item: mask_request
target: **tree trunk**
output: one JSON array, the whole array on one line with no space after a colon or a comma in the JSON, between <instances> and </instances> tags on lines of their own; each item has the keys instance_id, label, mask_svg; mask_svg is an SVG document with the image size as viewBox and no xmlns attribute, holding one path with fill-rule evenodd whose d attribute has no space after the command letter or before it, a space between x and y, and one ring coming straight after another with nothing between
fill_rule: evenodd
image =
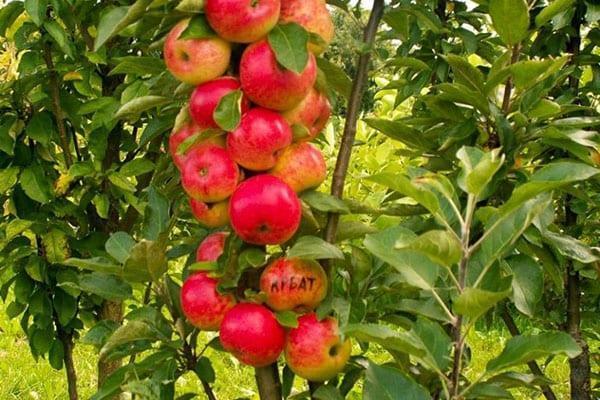
<instances>
[{"instance_id":1,"label":"tree trunk","mask_svg":"<svg viewBox=\"0 0 600 400\"><path fill-rule=\"evenodd\" d=\"M122 322L123 314L122 303L120 302L105 301L102 305L102 308L99 315L101 320L109 320L114 321L120 324ZM106 361L100 360L98 363L98 388L100 388L110 374L121 366L121 361Z\"/></svg>"},{"instance_id":2,"label":"tree trunk","mask_svg":"<svg viewBox=\"0 0 600 400\"><path fill-rule=\"evenodd\" d=\"M78 400L77 381L77 377L73 357L73 346L74 348L72 337L71 335L61 334L60 339L63 345L64 349L64 357L63 359L67 378L69 399L72 400Z\"/></svg>"},{"instance_id":3,"label":"tree trunk","mask_svg":"<svg viewBox=\"0 0 600 400\"><path fill-rule=\"evenodd\" d=\"M282 388L278 368L276 362L266 367L255 368L255 376L259 393L260 400L282 400Z\"/></svg>"}]
</instances>

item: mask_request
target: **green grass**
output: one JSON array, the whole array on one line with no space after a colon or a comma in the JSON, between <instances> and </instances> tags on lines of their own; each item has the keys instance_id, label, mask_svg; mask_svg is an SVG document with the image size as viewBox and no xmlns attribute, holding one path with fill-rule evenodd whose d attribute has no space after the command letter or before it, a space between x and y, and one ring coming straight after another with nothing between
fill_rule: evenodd
<instances>
[{"instance_id":1,"label":"green grass","mask_svg":"<svg viewBox=\"0 0 600 400\"><path fill-rule=\"evenodd\" d=\"M54 371L45 360L41 359L37 362L31 356L27 342L16 320L8 321L2 312L0 319L0 374L3 383L0 387L0 400L55 400L67 398L66 383L63 371ZM217 381L213 387L219 399L230 400L240 398L257 399L252 368L243 366L230 356L208 349L207 354L211 359L217 374ZM475 379L484 369L488 361L499 354L505 341L509 338L508 333L503 330L495 329L485 333L473 332L468 336L468 343L472 351L472 361L465 373L471 379ZM93 347L78 345L74 355L78 376L78 387L81 399L88 399L95 391L95 367L96 355ZM565 357L556 357L545 368L546 375L556 383L553 387L559 399L568 399L568 363ZM190 373L179 379L176 393L201 392L201 387L195 375ZM371 353L373 359L377 362L384 362L390 360L387 353L373 346ZM539 398L531 390L513 391L516 399L527 400ZM349 400L359 400L361 397L359 388L349 396ZM296 390L303 390L304 383L296 378L295 385ZM203 399L202 393L198 398Z\"/></svg>"}]
</instances>

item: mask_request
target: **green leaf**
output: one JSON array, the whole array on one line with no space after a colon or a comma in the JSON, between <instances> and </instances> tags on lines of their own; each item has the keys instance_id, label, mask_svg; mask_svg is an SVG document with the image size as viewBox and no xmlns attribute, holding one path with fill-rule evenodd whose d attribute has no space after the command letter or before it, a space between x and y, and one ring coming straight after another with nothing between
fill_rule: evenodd
<instances>
[{"instance_id":1,"label":"green leaf","mask_svg":"<svg viewBox=\"0 0 600 400\"><path fill-rule=\"evenodd\" d=\"M178 5L177 4L176 10L186 13L199 13L203 12L204 8L205 0L181 0Z\"/></svg>"},{"instance_id":2,"label":"green leaf","mask_svg":"<svg viewBox=\"0 0 600 400\"><path fill-rule=\"evenodd\" d=\"M168 228L170 219L170 206L169 199L161 193L152 185L148 189L148 205L145 209L144 214L144 223L143 234L145 239L152 240L158 240L160 234L164 232Z\"/></svg>"},{"instance_id":3,"label":"green leaf","mask_svg":"<svg viewBox=\"0 0 600 400\"><path fill-rule=\"evenodd\" d=\"M52 187L41 166L34 164L24 169L21 174L20 179L20 184L26 195L30 198L42 204L48 203L53 197Z\"/></svg>"},{"instance_id":4,"label":"green leaf","mask_svg":"<svg viewBox=\"0 0 600 400\"><path fill-rule=\"evenodd\" d=\"M64 291L60 289L56 289L53 301L53 306L55 310L58 317L59 321L62 326L66 326L76 315L78 310L78 302L76 298L68 294Z\"/></svg>"},{"instance_id":5,"label":"green leaf","mask_svg":"<svg viewBox=\"0 0 600 400\"><path fill-rule=\"evenodd\" d=\"M484 93L484 77L480 70L469 63L467 59L459 56L450 54L445 57L446 60L452 69L456 82L460 83L472 89Z\"/></svg>"},{"instance_id":6,"label":"green leaf","mask_svg":"<svg viewBox=\"0 0 600 400\"><path fill-rule=\"evenodd\" d=\"M352 82L344 70L335 64L323 58L319 57L317 61L318 68L322 71L325 76L328 85L336 92L346 99L350 98L352 87Z\"/></svg>"},{"instance_id":7,"label":"green leaf","mask_svg":"<svg viewBox=\"0 0 600 400\"><path fill-rule=\"evenodd\" d=\"M344 400L344 397L340 393L336 386L329 385L323 385L318 387L318 389L313 393L311 397L318 400Z\"/></svg>"},{"instance_id":8,"label":"green leaf","mask_svg":"<svg viewBox=\"0 0 600 400\"><path fill-rule=\"evenodd\" d=\"M482 196L490 182L496 173L502 166L505 159L504 155L499 155L500 149L495 149L489 152L484 152L477 148L473 147L463 146L457 153L457 158L461 161L462 169L459 176L458 181L459 186L465 191L478 197Z\"/></svg>"},{"instance_id":9,"label":"green leaf","mask_svg":"<svg viewBox=\"0 0 600 400\"><path fill-rule=\"evenodd\" d=\"M519 43L527 37L529 25L529 12L527 4L525 0L489 0L489 11L495 30L506 45L511 46Z\"/></svg>"},{"instance_id":10,"label":"green leaf","mask_svg":"<svg viewBox=\"0 0 600 400\"><path fill-rule=\"evenodd\" d=\"M35 140L44 145L47 146L49 145L55 130L54 124L50 113L46 111L42 112L35 113L27 125L26 129L26 133L31 139Z\"/></svg>"},{"instance_id":11,"label":"green leaf","mask_svg":"<svg viewBox=\"0 0 600 400\"><path fill-rule=\"evenodd\" d=\"M452 341L442 326L438 323L434 322L420 316L413 326L412 330L416 337L420 338L427 353L420 357L421 362L430 368L441 374L445 372L450 364L450 350Z\"/></svg>"},{"instance_id":12,"label":"green leaf","mask_svg":"<svg viewBox=\"0 0 600 400\"><path fill-rule=\"evenodd\" d=\"M369 362L368 366L366 370L363 396L363 400L429 400L432 398L423 387L399 370L394 368L379 365Z\"/></svg>"},{"instance_id":13,"label":"green leaf","mask_svg":"<svg viewBox=\"0 0 600 400\"><path fill-rule=\"evenodd\" d=\"M342 214L346 214L350 213L350 210L344 201L334 196L313 190L309 190L302 194L301 199L308 204L312 208L324 212L328 212Z\"/></svg>"},{"instance_id":14,"label":"green leaf","mask_svg":"<svg viewBox=\"0 0 600 400\"><path fill-rule=\"evenodd\" d=\"M545 24L552 19L557 15L572 8L576 0L552 0L550 4L543 9L536 17L535 20L536 26L540 27Z\"/></svg>"},{"instance_id":15,"label":"green leaf","mask_svg":"<svg viewBox=\"0 0 600 400\"><path fill-rule=\"evenodd\" d=\"M417 58L411 57L395 57L386 64L392 66L403 68L409 68L415 71L420 71L431 70L430 66L421 60Z\"/></svg>"},{"instance_id":16,"label":"green leaf","mask_svg":"<svg viewBox=\"0 0 600 400\"><path fill-rule=\"evenodd\" d=\"M538 305L542 298L544 287L544 278L543 269L540 264L527 255L521 254L509 258L506 260L512 270L513 278L512 282L513 300L518 310L527 316L534 317Z\"/></svg>"},{"instance_id":17,"label":"green leaf","mask_svg":"<svg viewBox=\"0 0 600 400\"><path fill-rule=\"evenodd\" d=\"M23 3L18 1L14 1L5 4L4 6L0 8L0 37L4 37L6 31L15 21L22 12L23 10Z\"/></svg>"},{"instance_id":18,"label":"green leaf","mask_svg":"<svg viewBox=\"0 0 600 400\"><path fill-rule=\"evenodd\" d=\"M133 5L113 8L101 16L97 29L97 33L94 46L94 51L97 51L104 43L124 29L141 18L145 13L152 0L137 0Z\"/></svg>"},{"instance_id":19,"label":"green leaf","mask_svg":"<svg viewBox=\"0 0 600 400\"><path fill-rule=\"evenodd\" d=\"M268 33L268 40L278 62L285 68L299 74L304 70L309 60L309 54L307 46L309 37L308 32L301 26L295 23L288 23L286 24L278 24Z\"/></svg>"},{"instance_id":20,"label":"green leaf","mask_svg":"<svg viewBox=\"0 0 600 400\"><path fill-rule=\"evenodd\" d=\"M134 239L126 232L117 232L112 234L105 244L105 248L108 254L120 263L124 263L129 257L131 250L136 243Z\"/></svg>"},{"instance_id":21,"label":"green leaf","mask_svg":"<svg viewBox=\"0 0 600 400\"><path fill-rule=\"evenodd\" d=\"M365 342L378 344L384 348L390 350L410 354L417 356L421 356L425 354L422 342L415 336L413 332L395 329L383 325L371 324L348 324L344 329L344 334L357 340Z\"/></svg>"},{"instance_id":22,"label":"green leaf","mask_svg":"<svg viewBox=\"0 0 600 400\"><path fill-rule=\"evenodd\" d=\"M220 128L226 131L231 132L237 128L241 119L241 102L243 95L242 90L235 90L230 92L221 98L217 106L214 111L213 116L215 121Z\"/></svg>"},{"instance_id":23,"label":"green leaf","mask_svg":"<svg viewBox=\"0 0 600 400\"><path fill-rule=\"evenodd\" d=\"M34 349L36 354L41 355L45 354L49 351L53 341L54 335L53 330L49 329L44 329L42 330L38 329L34 329L30 337L30 346Z\"/></svg>"},{"instance_id":24,"label":"green leaf","mask_svg":"<svg viewBox=\"0 0 600 400\"><path fill-rule=\"evenodd\" d=\"M371 127L379 131L390 138L401 142L412 148L425 150L431 148L434 144L425 140L424 139L422 133L415 129L399 121L394 121L383 119L365 118L364 122Z\"/></svg>"},{"instance_id":25,"label":"green leaf","mask_svg":"<svg viewBox=\"0 0 600 400\"><path fill-rule=\"evenodd\" d=\"M510 67L513 78L513 81L517 89L522 90L527 89L544 80L562 69L568 61L568 57L560 57L555 59L535 60L530 60L520 61L514 64Z\"/></svg>"},{"instance_id":26,"label":"green leaf","mask_svg":"<svg viewBox=\"0 0 600 400\"><path fill-rule=\"evenodd\" d=\"M99 358L104 359L111 351L117 347L125 344L142 340L149 340L153 341L158 339L156 333L147 323L140 321L133 320L117 329L110 337L99 352Z\"/></svg>"},{"instance_id":27,"label":"green leaf","mask_svg":"<svg viewBox=\"0 0 600 400\"><path fill-rule=\"evenodd\" d=\"M136 115L148 110L171 102L171 99L162 96L150 95L138 97L131 100L125 104L120 107L117 112L114 116L114 118L119 119Z\"/></svg>"},{"instance_id":28,"label":"green leaf","mask_svg":"<svg viewBox=\"0 0 600 400\"><path fill-rule=\"evenodd\" d=\"M566 257L580 262L585 264L589 264L598 261L600 258L590 247L581 241L565 234L556 233L546 230L542 230L542 235L545 241L547 242L557 249L559 253Z\"/></svg>"},{"instance_id":29,"label":"green leaf","mask_svg":"<svg viewBox=\"0 0 600 400\"><path fill-rule=\"evenodd\" d=\"M30 18L38 27L42 25L43 22L46 18L46 9L48 4L48 0L24 0L24 8Z\"/></svg>"},{"instance_id":30,"label":"green leaf","mask_svg":"<svg viewBox=\"0 0 600 400\"><path fill-rule=\"evenodd\" d=\"M438 34L442 33L444 30L442 23L437 15L428 8L416 4L412 4L409 6L403 6L395 8L387 12L386 14L404 14L412 16L416 18L421 28L427 30L431 30L433 33Z\"/></svg>"},{"instance_id":31,"label":"green leaf","mask_svg":"<svg viewBox=\"0 0 600 400\"><path fill-rule=\"evenodd\" d=\"M80 275L77 283L81 290L86 292L95 294L105 299L115 301L122 301L131 297L132 295L132 288L128 283L115 276L99 272L92 272L92 273Z\"/></svg>"},{"instance_id":32,"label":"green leaf","mask_svg":"<svg viewBox=\"0 0 600 400\"><path fill-rule=\"evenodd\" d=\"M54 339L50 348L48 358L49 364L56 370L60 370L63 368L64 352L64 347L62 343L59 339Z\"/></svg>"},{"instance_id":33,"label":"green leaf","mask_svg":"<svg viewBox=\"0 0 600 400\"><path fill-rule=\"evenodd\" d=\"M68 266L75 267L81 269L111 274L120 275L122 267L105 258L99 257L96 257L87 259L74 258L70 258L64 261L63 264Z\"/></svg>"},{"instance_id":34,"label":"green leaf","mask_svg":"<svg viewBox=\"0 0 600 400\"><path fill-rule=\"evenodd\" d=\"M507 399L512 400L514 398L510 392L506 389L496 384L484 382L479 382L472 386L469 390L466 397L468 399Z\"/></svg>"},{"instance_id":35,"label":"green leaf","mask_svg":"<svg viewBox=\"0 0 600 400\"><path fill-rule=\"evenodd\" d=\"M121 326L118 322L110 320L101 320L88 330L81 340L82 344L94 346L99 350L101 349L113 332L117 330L119 326Z\"/></svg>"},{"instance_id":36,"label":"green leaf","mask_svg":"<svg viewBox=\"0 0 600 400\"><path fill-rule=\"evenodd\" d=\"M111 183L115 186L128 192L132 193L136 191L136 188L125 176L118 172L113 172L109 174L108 178Z\"/></svg>"},{"instance_id":37,"label":"green leaf","mask_svg":"<svg viewBox=\"0 0 600 400\"><path fill-rule=\"evenodd\" d=\"M10 167L0 171L0 193L5 194L16 184L19 176L20 171L18 167Z\"/></svg>"},{"instance_id":38,"label":"green leaf","mask_svg":"<svg viewBox=\"0 0 600 400\"><path fill-rule=\"evenodd\" d=\"M203 14L192 17L185 30L180 34L179 39L183 40L188 39L202 39L216 36L216 34L211 27L208 22L205 16Z\"/></svg>"},{"instance_id":39,"label":"green leaf","mask_svg":"<svg viewBox=\"0 0 600 400\"><path fill-rule=\"evenodd\" d=\"M461 245L456 236L444 230L431 230L422 234L413 240L408 242L402 240L396 244L396 249L410 249L424 254L435 263L449 267L456 263L460 260L462 252Z\"/></svg>"},{"instance_id":40,"label":"green leaf","mask_svg":"<svg viewBox=\"0 0 600 400\"><path fill-rule=\"evenodd\" d=\"M3 121L0 125L0 150L4 152L9 155L14 155L15 136L16 138L15 129L22 122L15 117L9 117Z\"/></svg>"},{"instance_id":41,"label":"green leaf","mask_svg":"<svg viewBox=\"0 0 600 400\"><path fill-rule=\"evenodd\" d=\"M453 304L453 308L455 312L468 318L472 321L476 320L487 312L487 311L509 295L511 291L510 288L499 292L493 292L476 288L468 287L460 294Z\"/></svg>"},{"instance_id":42,"label":"green leaf","mask_svg":"<svg viewBox=\"0 0 600 400\"><path fill-rule=\"evenodd\" d=\"M581 353L581 349L569 334L562 332L548 332L536 335L522 335L511 338L506 344L501 354L497 357L489 361L486 367L486 371L491 372L495 372L532 361L545 356L563 354L571 358L575 357Z\"/></svg>"},{"instance_id":43,"label":"green leaf","mask_svg":"<svg viewBox=\"0 0 600 400\"><path fill-rule=\"evenodd\" d=\"M44 22L43 26L49 34L54 40L62 51L68 56L74 60L74 46L72 42L64 28L56 21L53 20Z\"/></svg>"},{"instance_id":44,"label":"green leaf","mask_svg":"<svg viewBox=\"0 0 600 400\"><path fill-rule=\"evenodd\" d=\"M127 163L122 166L119 172L126 177L137 176L150 172L151 172L156 168L153 162L147 159L143 158L137 158Z\"/></svg>"},{"instance_id":45,"label":"green leaf","mask_svg":"<svg viewBox=\"0 0 600 400\"><path fill-rule=\"evenodd\" d=\"M545 99L541 99L528 113L529 117L534 118L541 118L541 119L550 117L559 114L561 111L561 107L558 103Z\"/></svg>"},{"instance_id":46,"label":"green leaf","mask_svg":"<svg viewBox=\"0 0 600 400\"><path fill-rule=\"evenodd\" d=\"M258 268L265 265L267 258L267 254L261 248L257 247L251 247L243 250L239 255L238 262L241 268L245 269L249 267Z\"/></svg>"},{"instance_id":47,"label":"green leaf","mask_svg":"<svg viewBox=\"0 0 600 400\"><path fill-rule=\"evenodd\" d=\"M579 128L583 128L596 126L600 125L600 117L596 116L592 117L574 117L561 119L553 121L551 125L558 127Z\"/></svg>"},{"instance_id":48,"label":"green leaf","mask_svg":"<svg viewBox=\"0 0 600 400\"><path fill-rule=\"evenodd\" d=\"M120 74L128 74L140 76L149 75L158 75L166 69L164 62L156 57L142 56L127 56L112 59L118 63L108 74L110 76Z\"/></svg>"},{"instance_id":49,"label":"green leaf","mask_svg":"<svg viewBox=\"0 0 600 400\"><path fill-rule=\"evenodd\" d=\"M292 311L280 311L275 313L277 321L283 326L289 328L297 328L298 326L298 319L299 315Z\"/></svg>"},{"instance_id":50,"label":"green leaf","mask_svg":"<svg viewBox=\"0 0 600 400\"><path fill-rule=\"evenodd\" d=\"M127 281L146 282L150 278L155 281L160 279L167 269L167 264L165 248L158 242L143 240L131 248L131 253L124 266L124 276Z\"/></svg>"},{"instance_id":51,"label":"green leaf","mask_svg":"<svg viewBox=\"0 0 600 400\"><path fill-rule=\"evenodd\" d=\"M215 372L212 366L210 359L202 355L197 361L194 371L199 378L204 382L211 383L215 383Z\"/></svg>"},{"instance_id":52,"label":"green leaf","mask_svg":"<svg viewBox=\"0 0 600 400\"><path fill-rule=\"evenodd\" d=\"M28 229L33 225L33 221L18 219L13 219L6 225L5 230L6 240L10 240L15 237L19 235Z\"/></svg>"},{"instance_id":53,"label":"green leaf","mask_svg":"<svg viewBox=\"0 0 600 400\"><path fill-rule=\"evenodd\" d=\"M46 233L41 235L42 242L46 255L47 260L51 263L62 263L70 256L69 248L67 240L67 236L63 231L56 229L51 229Z\"/></svg>"},{"instance_id":54,"label":"green leaf","mask_svg":"<svg viewBox=\"0 0 600 400\"><path fill-rule=\"evenodd\" d=\"M311 236L304 236L299 238L293 246L287 251L287 256L291 258L294 257L312 259L344 259L344 255L338 247L325 241L319 237Z\"/></svg>"}]
</instances>

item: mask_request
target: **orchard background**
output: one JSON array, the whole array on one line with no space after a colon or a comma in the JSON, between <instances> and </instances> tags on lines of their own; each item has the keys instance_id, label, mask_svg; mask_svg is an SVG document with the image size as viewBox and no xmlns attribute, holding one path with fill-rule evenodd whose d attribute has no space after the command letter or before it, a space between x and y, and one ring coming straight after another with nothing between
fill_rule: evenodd
<instances>
[{"instance_id":1,"label":"orchard background","mask_svg":"<svg viewBox=\"0 0 600 400\"><path fill-rule=\"evenodd\" d=\"M279 250L319 260L332 271L331 290L317 313L336 316L344 336L353 340L353 354L343 373L325 384L307 384L281 362L270 384L281 383L283 397L298 399L416 399L503 398L590 399L599 397L598 274L599 145L600 37L600 4L595 0L411 0L356 2L328 1L337 36L318 62L320 87L328 91L334 115L316 142L327 160L329 179L316 191L302 193L303 223L299 234ZM179 21L202 13L202 1L138 1L33 0L7 2L0 11L0 198L3 208L0 224L0 291L5 311L0 322L0 399L114 398L122 394L140 399L259 398L253 370L222 351L213 333L200 332L187 325L177 304L183 275L194 262L197 245L209 232L193 219L167 148L169 134L194 87L177 82L161 62L164 36ZM235 260L230 252L217 262L236 277L263 268L267 254L254 252ZM282 324L294 326L295 315L279 316Z\"/></svg>"}]
</instances>

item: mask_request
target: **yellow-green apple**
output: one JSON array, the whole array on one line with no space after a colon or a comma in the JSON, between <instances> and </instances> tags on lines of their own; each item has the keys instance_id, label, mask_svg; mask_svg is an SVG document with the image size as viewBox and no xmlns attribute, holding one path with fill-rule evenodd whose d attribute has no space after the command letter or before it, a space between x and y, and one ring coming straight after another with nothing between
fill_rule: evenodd
<instances>
[{"instance_id":1,"label":"yellow-green apple","mask_svg":"<svg viewBox=\"0 0 600 400\"><path fill-rule=\"evenodd\" d=\"M291 126L298 125L305 128L304 136L294 138L298 141L311 141L324 129L331 115L331 107L328 99L326 95L313 88L303 100L295 107L281 114Z\"/></svg>"},{"instance_id":2,"label":"yellow-green apple","mask_svg":"<svg viewBox=\"0 0 600 400\"><path fill-rule=\"evenodd\" d=\"M330 15L327 9L325 0L281 0L281 8L280 21L284 23L294 22L302 26L309 32L316 35L320 38L319 43L309 43L309 50L315 54L318 55L324 52L334 36L334 25Z\"/></svg>"},{"instance_id":3,"label":"yellow-green apple","mask_svg":"<svg viewBox=\"0 0 600 400\"><path fill-rule=\"evenodd\" d=\"M278 20L280 12L280 0L206 0L204 11L210 25L220 36L229 41L241 43L250 43L260 39L268 33L276 24Z\"/></svg>"},{"instance_id":4,"label":"yellow-green apple","mask_svg":"<svg viewBox=\"0 0 600 400\"><path fill-rule=\"evenodd\" d=\"M256 367L262 367L274 363L282 352L285 341L285 330L277 321L272 311L262 305L251 303L240 303L227 312L220 327L220 340L223 348L231 353L238 359L245 364Z\"/></svg>"},{"instance_id":5,"label":"yellow-green apple","mask_svg":"<svg viewBox=\"0 0 600 400\"><path fill-rule=\"evenodd\" d=\"M169 152L174 162L178 169L182 170L189 149L185 152L178 151L180 145L187 139L202 132L202 130L197 124L190 122L177 131L172 133L169 138ZM211 135L204 139L200 139L191 147L195 147L204 144L211 143L221 147L225 147L225 135Z\"/></svg>"},{"instance_id":6,"label":"yellow-green apple","mask_svg":"<svg viewBox=\"0 0 600 400\"><path fill-rule=\"evenodd\" d=\"M184 283L181 290L181 303L184 314L189 322L194 326L202 330L211 331L218 331L225 315L236 303L235 297L230 294L222 294L217 291L218 281L204 272L197 272L189 277Z\"/></svg>"},{"instance_id":7,"label":"yellow-green apple","mask_svg":"<svg viewBox=\"0 0 600 400\"><path fill-rule=\"evenodd\" d=\"M178 23L168 34L164 46L164 59L167 67L172 74L179 80L190 84L197 85L223 75L229 66L231 55L231 44L217 36L197 39L180 39L179 37L187 27L190 20L186 19Z\"/></svg>"},{"instance_id":8,"label":"yellow-green apple","mask_svg":"<svg viewBox=\"0 0 600 400\"><path fill-rule=\"evenodd\" d=\"M291 329L288 333L285 346L285 355L286 361L291 370L297 375L310 381L321 382L334 378L337 374L343 370L351 354L351 344L349 340L342 342L337 321L332 316L319 321L315 313L310 313L302 316L298 319L298 327Z\"/></svg>"},{"instance_id":9,"label":"yellow-green apple","mask_svg":"<svg viewBox=\"0 0 600 400\"><path fill-rule=\"evenodd\" d=\"M223 201L229 197L234 191L238 183L240 175L239 169L237 165L231 158L225 149L213 144L206 144L194 147L186 154L181 180L184 189L190 197L200 201L210 203Z\"/></svg>"},{"instance_id":10,"label":"yellow-green apple","mask_svg":"<svg viewBox=\"0 0 600 400\"><path fill-rule=\"evenodd\" d=\"M309 143L305 142L295 143L283 150L279 155L275 165L268 173L279 178L290 186L294 191L298 193L311 188L316 188L326 179L327 169L325 161L321 151Z\"/></svg>"},{"instance_id":11,"label":"yellow-green apple","mask_svg":"<svg viewBox=\"0 0 600 400\"><path fill-rule=\"evenodd\" d=\"M303 71L299 73L281 67L278 63L269 42L265 39L252 44L245 49L240 62L240 78L243 91L254 103L264 107L280 111L288 110L294 107L303 100L315 83L317 70L315 58L311 53Z\"/></svg>"},{"instance_id":12,"label":"yellow-green apple","mask_svg":"<svg viewBox=\"0 0 600 400\"><path fill-rule=\"evenodd\" d=\"M240 83L235 77L225 76L204 83L196 87L191 96L189 104L189 111L194 122L202 128L219 128L213 117L215 110L223 96L240 88ZM249 108L249 100L243 95L241 105L242 113L246 112Z\"/></svg>"},{"instance_id":13,"label":"yellow-green apple","mask_svg":"<svg viewBox=\"0 0 600 400\"><path fill-rule=\"evenodd\" d=\"M222 254L225 242L229 234L226 232L217 232L207 236L200 244L197 250L196 255L196 262L208 262L217 261L221 254Z\"/></svg>"},{"instance_id":14,"label":"yellow-green apple","mask_svg":"<svg viewBox=\"0 0 600 400\"><path fill-rule=\"evenodd\" d=\"M189 200L191 209L194 216L202 225L208 228L217 228L225 226L229 223L229 215L228 211L229 207L229 201L227 200L216 203L205 203L191 198Z\"/></svg>"},{"instance_id":15,"label":"yellow-green apple","mask_svg":"<svg viewBox=\"0 0 600 400\"><path fill-rule=\"evenodd\" d=\"M256 245L279 244L284 243L292 237L298 228L301 220L301 204L295 192L288 185L278 178L267 174L262 174L250 178L240 184L231 197L229 212L231 224L234 230L243 241Z\"/></svg>"},{"instance_id":16,"label":"yellow-green apple","mask_svg":"<svg viewBox=\"0 0 600 400\"><path fill-rule=\"evenodd\" d=\"M255 171L263 171L272 168L276 163L278 153L292 143L293 136L291 128L281 115L273 111L260 107L252 109L244 114L238 127L227 136L227 149L232 159L244 168Z\"/></svg>"},{"instance_id":17,"label":"yellow-green apple","mask_svg":"<svg viewBox=\"0 0 600 400\"><path fill-rule=\"evenodd\" d=\"M327 277L322 267L317 261L297 258L279 258L267 266L261 275L260 282L260 289L266 296L266 302L270 308L276 311L285 311L294 310L298 312L303 312L314 309L320 304L327 294Z\"/></svg>"}]
</instances>

